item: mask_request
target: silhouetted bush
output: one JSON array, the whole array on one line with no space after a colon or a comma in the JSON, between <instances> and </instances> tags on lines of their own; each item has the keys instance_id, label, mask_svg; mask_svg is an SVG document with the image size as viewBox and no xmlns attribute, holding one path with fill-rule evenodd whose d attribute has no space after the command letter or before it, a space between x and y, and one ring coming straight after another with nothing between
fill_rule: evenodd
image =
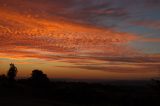
<instances>
[{"instance_id":1,"label":"silhouetted bush","mask_svg":"<svg viewBox=\"0 0 160 106\"><path fill-rule=\"evenodd\" d=\"M7 79L6 75L2 74L1 76L0 74L0 84L3 84L1 85L6 84L7 80Z\"/></svg>"},{"instance_id":2,"label":"silhouetted bush","mask_svg":"<svg viewBox=\"0 0 160 106\"><path fill-rule=\"evenodd\" d=\"M31 81L33 85L38 86L44 86L48 85L50 81L49 80L46 74L45 74L40 70L36 70L38 69L34 70L33 69L30 80Z\"/></svg>"},{"instance_id":3,"label":"silhouetted bush","mask_svg":"<svg viewBox=\"0 0 160 106\"><path fill-rule=\"evenodd\" d=\"M7 80L7 79L6 75L2 74L1 76L0 74L0 81L2 81Z\"/></svg>"},{"instance_id":4,"label":"silhouetted bush","mask_svg":"<svg viewBox=\"0 0 160 106\"><path fill-rule=\"evenodd\" d=\"M158 80L152 79L152 81L151 86L156 93L160 95L160 80Z\"/></svg>"}]
</instances>

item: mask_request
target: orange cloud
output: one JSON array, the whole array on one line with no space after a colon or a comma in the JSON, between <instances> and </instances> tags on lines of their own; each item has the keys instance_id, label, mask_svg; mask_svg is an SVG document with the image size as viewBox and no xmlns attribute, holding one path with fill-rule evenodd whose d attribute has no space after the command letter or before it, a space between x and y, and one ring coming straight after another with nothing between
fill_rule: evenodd
<instances>
[{"instance_id":1,"label":"orange cloud","mask_svg":"<svg viewBox=\"0 0 160 106\"><path fill-rule=\"evenodd\" d=\"M121 55L125 53L125 55L134 54L136 54L135 50L133 50L125 45L126 44L131 41L138 39L139 38L135 35L127 33L117 32L110 29L99 28L94 26L75 23L65 20L59 19L58 20L56 16L51 19L46 19L42 17L37 17L31 16L34 14L29 14L29 16L9 9L10 8L0 8L0 36L1 40L0 45L0 51L4 56L19 57L45 58L54 58L55 54L56 56L85 55L92 55L96 56L103 55Z\"/></svg>"}]
</instances>

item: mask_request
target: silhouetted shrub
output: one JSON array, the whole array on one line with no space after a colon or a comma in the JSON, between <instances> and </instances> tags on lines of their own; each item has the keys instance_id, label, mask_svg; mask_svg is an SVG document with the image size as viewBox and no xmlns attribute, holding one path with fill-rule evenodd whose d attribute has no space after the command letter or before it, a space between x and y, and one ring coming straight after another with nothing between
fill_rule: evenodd
<instances>
[{"instance_id":1,"label":"silhouetted shrub","mask_svg":"<svg viewBox=\"0 0 160 106\"><path fill-rule=\"evenodd\" d=\"M1 75L0 76L0 84L2 84L2 85L6 83L7 81L7 77L3 74Z\"/></svg>"},{"instance_id":2,"label":"silhouetted shrub","mask_svg":"<svg viewBox=\"0 0 160 106\"><path fill-rule=\"evenodd\" d=\"M157 94L160 94L160 80L158 80L152 79L152 82L151 86Z\"/></svg>"},{"instance_id":3,"label":"silhouetted shrub","mask_svg":"<svg viewBox=\"0 0 160 106\"><path fill-rule=\"evenodd\" d=\"M1 76L0 74L0 81L2 81L7 80L7 79L6 75L2 74Z\"/></svg>"},{"instance_id":4,"label":"silhouetted shrub","mask_svg":"<svg viewBox=\"0 0 160 106\"><path fill-rule=\"evenodd\" d=\"M50 82L46 74L45 74L40 70L36 70L38 69L34 70L33 69L31 76L30 81L31 79L32 84L34 84L36 86L43 86L48 85L49 81Z\"/></svg>"}]
</instances>

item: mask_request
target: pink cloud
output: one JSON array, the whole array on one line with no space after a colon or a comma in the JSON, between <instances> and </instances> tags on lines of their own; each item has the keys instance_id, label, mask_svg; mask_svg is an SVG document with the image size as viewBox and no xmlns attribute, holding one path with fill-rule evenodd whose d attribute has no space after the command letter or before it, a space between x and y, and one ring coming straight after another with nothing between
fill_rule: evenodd
<instances>
[{"instance_id":1,"label":"pink cloud","mask_svg":"<svg viewBox=\"0 0 160 106\"><path fill-rule=\"evenodd\" d=\"M160 29L160 21L150 20L145 20L141 21L136 21L131 23L131 24L140 26L147 27L154 29Z\"/></svg>"}]
</instances>

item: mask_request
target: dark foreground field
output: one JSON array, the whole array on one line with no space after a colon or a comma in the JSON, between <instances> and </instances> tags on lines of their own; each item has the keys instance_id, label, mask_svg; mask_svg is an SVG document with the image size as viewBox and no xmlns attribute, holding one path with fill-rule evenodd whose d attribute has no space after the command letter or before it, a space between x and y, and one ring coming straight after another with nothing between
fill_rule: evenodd
<instances>
[{"instance_id":1,"label":"dark foreground field","mask_svg":"<svg viewBox=\"0 0 160 106\"><path fill-rule=\"evenodd\" d=\"M36 84L27 80L19 80L15 82L13 83L15 84L9 84L6 82L0 82L0 106L160 106L160 92L159 94L160 89L159 82L153 81L149 81L144 83L132 82L120 83L122 82L110 83L90 83L70 82L54 81L47 84Z\"/></svg>"}]
</instances>

